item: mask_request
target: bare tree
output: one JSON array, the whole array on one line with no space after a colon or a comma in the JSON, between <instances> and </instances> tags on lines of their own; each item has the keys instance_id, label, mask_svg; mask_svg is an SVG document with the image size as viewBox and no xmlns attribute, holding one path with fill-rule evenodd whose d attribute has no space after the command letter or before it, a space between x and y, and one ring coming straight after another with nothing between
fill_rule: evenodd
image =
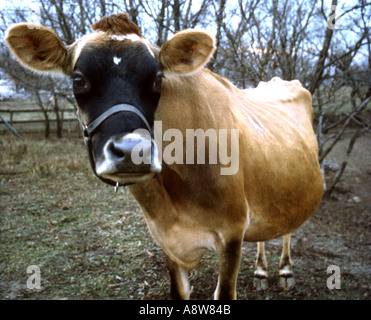
<instances>
[{"instance_id":1,"label":"bare tree","mask_svg":"<svg viewBox=\"0 0 371 320\"><path fill-rule=\"evenodd\" d=\"M322 0L277 1L241 0L234 2L223 0L214 1L208 0L197 1L191 0L124 0L119 2L112 0L39 0L41 12L41 23L55 30L66 43L70 44L90 30L90 25L102 16L125 11L131 15L131 19L140 27L143 35L158 46L163 45L174 33L187 28L205 28L215 36L217 50L209 66L212 70L228 78L240 88L256 86L260 81L267 81L275 75L287 80L298 79L312 92L315 112L320 161L324 173L326 168L326 158L334 147L344 136L351 125L355 130L349 142L349 146L343 162L332 180L327 178L328 187L325 194L330 195L346 168L348 159L359 136L370 129L370 121L366 112L370 105L371 87L370 79L371 69L370 11L371 3L363 0L351 5L333 0L329 3ZM22 68L11 58L4 46L0 45L2 63L1 68L20 84L35 94L35 98L41 109L45 108L45 103L41 99L41 90L48 92L53 102L53 109L57 119L61 119L58 109L62 103L75 104L67 81L62 85L47 77L38 78ZM0 30L3 34L9 24L27 20L27 13L23 10L8 11L4 9L0 14L1 23ZM61 136L62 124L58 128ZM340 20L341 28L337 28Z\"/></svg>"},{"instance_id":2,"label":"bare tree","mask_svg":"<svg viewBox=\"0 0 371 320\"><path fill-rule=\"evenodd\" d=\"M362 134L370 130L371 122L366 116L366 111L371 99L371 81L369 76L371 70L370 49L370 13L366 14L369 5L363 1L360 6L355 6L345 10L346 14L356 13L354 18L348 19L347 30L356 33L358 38L351 43L345 42L341 34L335 34L338 30L333 29L335 38L328 47L327 59L319 60L320 67L317 66L313 81L310 87L313 91L317 103L317 113L319 120L317 135L319 143L319 160L324 173L327 164L326 158L336 145L343 137L348 128L352 125L356 129L350 138L344 159L332 179L327 181L328 185L325 190L325 197L331 195L344 172L356 141ZM363 48L367 48L362 55L368 55L361 68L357 63L355 58ZM334 15L333 11L329 18ZM321 68L322 74L318 73Z\"/></svg>"}]
</instances>

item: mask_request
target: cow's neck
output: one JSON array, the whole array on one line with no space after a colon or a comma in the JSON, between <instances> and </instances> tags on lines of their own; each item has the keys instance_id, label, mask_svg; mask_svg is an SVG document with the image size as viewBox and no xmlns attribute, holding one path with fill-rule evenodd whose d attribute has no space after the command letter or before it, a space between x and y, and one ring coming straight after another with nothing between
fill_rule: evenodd
<instances>
[{"instance_id":1,"label":"cow's neck","mask_svg":"<svg viewBox=\"0 0 371 320\"><path fill-rule=\"evenodd\" d=\"M193 206L195 201L199 207L210 208L215 204L210 202L210 197L203 196L206 191L218 198L224 198L225 187L227 179L229 185L233 185L229 176L220 176L220 165L202 165L186 163L186 129L214 130L218 133L220 129L230 130L236 128L235 119L231 110L231 92L238 90L226 80L205 69L196 74L186 77L169 78L164 80L162 94L156 116L156 121L161 121L163 135L168 130L175 129L180 131L184 139L183 149L183 164L168 164L163 160L163 171L152 181L137 184L129 188L143 208L155 215L155 210L151 210L150 198L155 197L162 197L164 205L167 201L174 206L178 202L183 211L188 205ZM170 143L163 141L163 149Z\"/></svg>"}]
</instances>

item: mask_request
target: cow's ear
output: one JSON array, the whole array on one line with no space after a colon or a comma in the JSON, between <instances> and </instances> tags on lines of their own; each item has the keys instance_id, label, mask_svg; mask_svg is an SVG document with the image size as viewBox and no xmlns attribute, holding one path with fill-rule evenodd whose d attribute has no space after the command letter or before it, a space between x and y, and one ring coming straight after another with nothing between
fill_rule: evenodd
<instances>
[{"instance_id":1,"label":"cow's ear","mask_svg":"<svg viewBox=\"0 0 371 320\"><path fill-rule=\"evenodd\" d=\"M178 74L189 74L193 73L205 65L209 60L215 49L214 40L209 34L201 31L190 30L186 30L178 33L162 47L159 53L159 61L160 67L165 74L165 75Z\"/></svg>"},{"instance_id":2,"label":"cow's ear","mask_svg":"<svg viewBox=\"0 0 371 320\"><path fill-rule=\"evenodd\" d=\"M45 73L46 72L61 72L65 74L69 74L70 62L69 55L69 51L55 32L45 27L29 23L20 23L12 26L7 30L5 39L8 46L14 55L23 65L32 70Z\"/></svg>"}]
</instances>

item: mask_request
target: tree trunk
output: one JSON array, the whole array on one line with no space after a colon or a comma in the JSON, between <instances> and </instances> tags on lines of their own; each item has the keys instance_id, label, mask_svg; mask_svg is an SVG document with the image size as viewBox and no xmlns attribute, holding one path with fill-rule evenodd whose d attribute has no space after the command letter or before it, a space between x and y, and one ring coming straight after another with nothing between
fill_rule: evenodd
<instances>
[{"instance_id":1,"label":"tree trunk","mask_svg":"<svg viewBox=\"0 0 371 320\"><path fill-rule=\"evenodd\" d=\"M50 134L50 122L48 114L47 109L42 101L41 97L40 96L39 92L36 88L34 91L37 98L38 103L43 113L45 121L45 138L49 138Z\"/></svg>"},{"instance_id":2,"label":"tree trunk","mask_svg":"<svg viewBox=\"0 0 371 320\"><path fill-rule=\"evenodd\" d=\"M54 91L53 93L54 103L54 110L56 115L57 133L57 138L62 138L63 126L63 118L62 120L60 115L59 108L59 104L57 95Z\"/></svg>"},{"instance_id":3,"label":"tree trunk","mask_svg":"<svg viewBox=\"0 0 371 320\"><path fill-rule=\"evenodd\" d=\"M317 62L316 69L312 78L308 89L311 93L313 95L316 90L322 82L323 78L322 78L324 70L325 62L328 55L328 52L330 45L333 33L333 28L327 28L326 31L322 49L319 54L319 57ZM332 0L332 8L335 8L337 5L337 0ZM331 13L329 17L329 19L333 16L335 17L336 8Z\"/></svg>"}]
</instances>

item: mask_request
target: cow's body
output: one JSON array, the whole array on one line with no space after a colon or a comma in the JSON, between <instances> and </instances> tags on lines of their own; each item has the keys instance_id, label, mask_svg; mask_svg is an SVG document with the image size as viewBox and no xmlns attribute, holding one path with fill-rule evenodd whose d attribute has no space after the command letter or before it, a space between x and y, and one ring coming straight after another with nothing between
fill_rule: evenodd
<instances>
[{"instance_id":1,"label":"cow's body","mask_svg":"<svg viewBox=\"0 0 371 320\"><path fill-rule=\"evenodd\" d=\"M174 165L164 166L160 178L130 187L131 191L143 210L152 236L161 246L169 258L185 269L195 268L206 249L216 251L230 241L266 241L291 233L313 214L320 201L322 193L322 179L317 159L317 143L312 128L312 120L311 95L297 81L287 82L276 78L267 83L262 83L255 89L239 90L206 69L191 78L164 81L163 93L157 111L156 120L162 120L164 128L177 128L184 132L190 128L200 128L206 130L210 128L238 128L240 132L240 169L236 175L220 176L218 166L187 166ZM172 112L167 112L166 108L169 104L168 98L172 100ZM188 88L193 91L191 96L188 92ZM197 106L193 101L200 101Z\"/></svg>"},{"instance_id":2,"label":"cow's body","mask_svg":"<svg viewBox=\"0 0 371 320\"><path fill-rule=\"evenodd\" d=\"M130 189L145 213L152 235L168 254L183 266L188 268L195 267L204 250L213 248L230 237L241 237L248 241L265 241L290 233L299 227L315 210L321 197L320 193L322 180L317 162L317 143L312 130L311 95L296 82L285 82L279 79L275 79L268 83L261 83L257 89L240 90L205 69L194 76L180 79L170 79L164 82L162 97L159 104L156 119L162 121L164 131L169 128L178 128L185 134L185 129L236 128L240 130L239 139L240 168L237 174L221 176L217 165L164 165L160 178L143 184L133 185ZM169 100L173 109L168 113ZM272 93L268 97L263 94L269 91ZM192 96L187 89L192 90ZM309 189L309 185L316 188Z\"/></svg>"},{"instance_id":3,"label":"cow's body","mask_svg":"<svg viewBox=\"0 0 371 320\"><path fill-rule=\"evenodd\" d=\"M262 242L285 235L284 250L280 266L283 276L291 275L291 265L289 255L289 235L314 213L321 199L322 191L322 178L317 158L317 143L312 127L313 118L310 93L296 81L289 82L276 78L266 83L262 82L256 89L239 90L227 80L201 67L210 56L213 50L208 37L198 32L188 31L177 36L162 48L160 52L142 41L137 32L141 55L150 62L157 60L160 67L168 76L162 83L161 96L155 113L149 116L149 122L161 121L163 130L177 128L185 138L187 129L239 130L238 141L238 169L235 174L220 175L222 163L204 164L172 164L162 163L162 171L153 178L147 179L153 167L146 174L146 179L136 179L139 170L130 175L130 182L137 182L129 188L143 210L152 236L164 250L171 277L172 298L189 298L190 290L186 271L195 267L206 250L213 250L218 253L220 264L218 286L215 293L216 298L236 298L235 286L240 262L242 241L259 242L257 266L258 276L266 277L266 264ZM77 101L90 122L105 110L88 111L87 105L93 103L80 96L89 90L82 86L81 77L91 80L84 70L85 61L92 49L105 44L102 32L70 47L71 62L58 63L58 67L68 74L78 69ZM127 134L110 138L108 122L101 126L93 143L105 152L95 153L96 171L106 179L128 179L128 168L113 173L113 165L106 159L112 148L117 159L117 149L127 145ZM19 60L35 69L45 70L22 58L22 53L15 49L21 37L9 32L7 39ZM123 73L117 67L123 58L115 53L112 70ZM156 72L155 67L144 71L153 77ZM134 100L140 105L148 102L135 96ZM84 47L92 38L95 42L84 52ZM114 33L115 39L110 35L109 42L116 41L118 36ZM126 36L120 40L127 44L130 37ZM227 141L228 146L235 137L230 135ZM174 76L174 74L187 72L187 76ZM156 97L156 90L150 95L153 102ZM148 108L140 111L147 117ZM119 96L114 103L121 103ZM133 121L140 121L131 114ZM112 128L115 120L109 120ZM149 140L143 139L150 147ZM35 36L29 35L32 42ZM28 31L15 26L23 32ZM126 60L134 59L129 55ZM147 49L154 52L145 53ZM167 146L163 143L162 150Z\"/></svg>"}]
</instances>

